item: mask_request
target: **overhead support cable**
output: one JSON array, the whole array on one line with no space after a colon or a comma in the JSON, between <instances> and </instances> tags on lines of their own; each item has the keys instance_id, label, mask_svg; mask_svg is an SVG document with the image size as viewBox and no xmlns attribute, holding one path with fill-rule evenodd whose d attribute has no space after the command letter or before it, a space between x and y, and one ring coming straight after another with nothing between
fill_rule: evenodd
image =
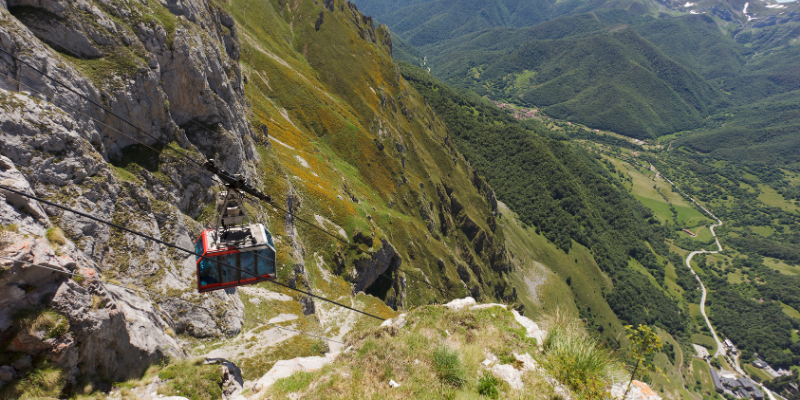
<instances>
[{"instance_id":1,"label":"overhead support cable","mask_svg":"<svg viewBox=\"0 0 800 400\"><path fill-rule=\"evenodd\" d=\"M248 274L256 278L256 282L265 281L319 299L350 310L382 321L384 318L368 313L309 292L292 287L270 279L266 279L254 273L214 259L195 252L133 230L77 210L72 209L50 201L11 188L4 185L0 185L0 189L52 206L112 227L132 234L176 250L204 259L209 260L222 266Z\"/></svg>"}]
</instances>

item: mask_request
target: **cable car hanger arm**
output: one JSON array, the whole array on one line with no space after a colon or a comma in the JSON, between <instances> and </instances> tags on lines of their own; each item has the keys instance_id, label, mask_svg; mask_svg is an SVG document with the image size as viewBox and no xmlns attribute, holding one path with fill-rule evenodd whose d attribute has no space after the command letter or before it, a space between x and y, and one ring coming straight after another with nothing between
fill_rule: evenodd
<instances>
[{"instance_id":1,"label":"cable car hanger arm","mask_svg":"<svg viewBox=\"0 0 800 400\"><path fill-rule=\"evenodd\" d=\"M203 165L204 168L218 177L226 185L232 188L243 192L269 203L273 203L273 199L272 197L261 192L251 185L247 184L243 177L233 175L217 167L214 159L208 159Z\"/></svg>"}]
</instances>

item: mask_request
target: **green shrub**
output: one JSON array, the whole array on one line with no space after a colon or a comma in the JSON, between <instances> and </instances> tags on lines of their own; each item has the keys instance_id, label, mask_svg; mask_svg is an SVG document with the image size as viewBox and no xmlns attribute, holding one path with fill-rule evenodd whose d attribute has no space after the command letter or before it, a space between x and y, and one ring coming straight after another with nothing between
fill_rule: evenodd
<instances>
[{"instance_id":1,"label":"green shrub","mask_svg":"<svg viewBox=\"0 0 800 400\"><path fill-rule=\"evenodd\" d=\"M202 359L191 361L184 361L170 366L161 371L158 375L160 379L166 381L165 385L159 388L159 393L168 396L182 396L194 400L218 399L222 397L222 368L218 365L204 365Z\"/></svg>"},{"instance_id":2,"label":"green shrub","mask_svg":"<svg viewBox=\"0 0 800 400\"><path fill-rule=\"evenodd\" d=\"M433 360L433 367L439 379L444 383L457 387L462 386L465 380L465 372L457 351L449 348L444 345L442 345L434 351Z\"/></svg>"},{"instance_id":3,"label":"green shrub","mask_svg":"<svg viewBox=\"0 0 800 400\"><path fill-rule=\"evenodd\" d=\"M617 368L617 363L610 351L602 346L595 338L588 335L575 321L564 315L557 314L554 319L544 345L545 352L547 357L544 364L554 377L570 388L580 399L598 399L607 397L606 387L610 385L610 378L613 370Z\"/></svg>"},{"instance_id":4,"label":"green shrub","mask_svg":"<svg viewBox=\"0 0 800 400\"><path fill-rule=\"evenodd\" d=\"M499 398L499 392L498 387L500 383L497 378L490 374L483 374L479 380L478 389L478 393L483 396L495 399Z\"/></svg>"}]
</instances>

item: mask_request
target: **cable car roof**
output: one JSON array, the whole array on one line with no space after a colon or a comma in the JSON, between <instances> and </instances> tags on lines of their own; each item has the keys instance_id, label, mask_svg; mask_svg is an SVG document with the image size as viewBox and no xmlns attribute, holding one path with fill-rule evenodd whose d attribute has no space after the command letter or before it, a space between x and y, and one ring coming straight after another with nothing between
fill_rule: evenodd
<instances>
[{"instance_id":1,"label":"cable car roof","mask_svg":"<svg viewBox=\"0 0 800 400\"><path fill-rule=\"evenodd\" d=\"M237 250L241 252L258 250L268 248L275 250L271 236L262 223L232 227L223 230L220 235L219 242L217 239L217 229L207 229L203 233L206 237L206 249L209 253L224 252Z\"/></svg>"}]
</instances>

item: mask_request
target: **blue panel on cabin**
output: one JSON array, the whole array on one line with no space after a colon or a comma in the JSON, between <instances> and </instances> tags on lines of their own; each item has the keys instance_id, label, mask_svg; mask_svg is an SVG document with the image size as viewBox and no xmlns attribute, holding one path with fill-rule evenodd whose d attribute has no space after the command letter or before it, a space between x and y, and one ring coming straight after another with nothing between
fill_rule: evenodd
<instances>
[{"instance_id":1,"label":"blue panel on cabin","mask_svg":"<svg viewBox=\"0 0 800 400\"><path fill-rule=\"evenodd\" d=\"M256 250L258 263L257 262L258 270L258 275L275 275L275 252L271 249Z\"/></svg>"},{"instance_id":2,"label":"blue panel on cabin","mask_svg":"<svg viewBox=\"0 0 800 400\"><path fill-rule=\"evenodd\" d=\"M240 267L242 270L241 275L241 279L243 280L255 278L255 263L256 265L255 254L252 252L245 252L240 254Z\"/></svg>"},{"instance_id":3,"label":"blue panel on cabin","mask_svg":"<svg viewBox=\"0 0 800 400\"><path fill-rule=\"evenodd\" d=\"M219 276L217 267L215 262L209 259L201 259L198 266L198 270L200 285L203 286L219 283Z\"/></svg>"},{"instance_id":4,"label":"blue panel on cabin","mask_svg":"<svg viewBox=\"0 0 800 400\"><path fill-rule=\"evenodd\" d=\"M219 266L221 274L222 282L223 283L237 282L239 280L238 273L237 269L235 268L237 264L238 253L234 253L236 254L231 254L219 256L217 258L220 262ZM227 264L233 267L229 267L222 264Z\"/></svg>"}]
</instances>

